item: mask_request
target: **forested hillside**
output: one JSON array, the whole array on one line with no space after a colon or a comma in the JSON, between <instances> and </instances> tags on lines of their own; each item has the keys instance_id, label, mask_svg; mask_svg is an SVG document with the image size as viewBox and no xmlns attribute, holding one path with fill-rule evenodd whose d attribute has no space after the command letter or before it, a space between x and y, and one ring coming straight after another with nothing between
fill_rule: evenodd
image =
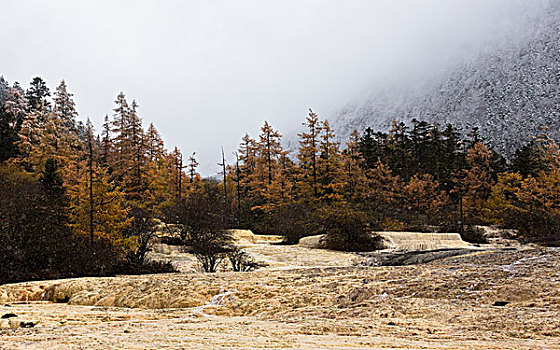
<instances>
[{"instance_id":1,"label":"forested hillside","mask_svg":"<svg viewBox=\"0 0 560 350\"><path fill-rule=\"evenodd\" d=\"M145 260L162 222L168 224L170 243L188 246L206 271L214 272L222 260L229 258L239 271L252 268L252 262L232 244L229 228L249 228L258 233L283 235L285 244L297 243L302 236L325 234L326 247L339 250L368 251L378 248L378 239L371 230L455 231L471 242L481 242L484 238L474 225L493 224L517 230L519 239L558 245L560 228L560 150L543 128L516 151L508 163L502 154L493 150L476 128L462 134L453 124L441 125L412 119L410 126L396 120L385 133L368 128L362 133L352 132L346 145L340 144L333 127L310 109L304 123L296 156L292 160L283 146L281 133L266 121L258 136L243 136L234 162L221 161L222 171L217 178L202 178L197 172L198 162L193 155L184 158L179 149L167 150L154 125L143 127L138 104L121 93L115 98L113 111L107 116L101 130L96 132L89 121L84 124L79 121L72 95L63 80L52 94L43 79L36 77L25 91L17 82L11 85L2 79L0 114L0 270L1 282L71 276L168 271L170 266Z\"/></svg>"}]
</instances>

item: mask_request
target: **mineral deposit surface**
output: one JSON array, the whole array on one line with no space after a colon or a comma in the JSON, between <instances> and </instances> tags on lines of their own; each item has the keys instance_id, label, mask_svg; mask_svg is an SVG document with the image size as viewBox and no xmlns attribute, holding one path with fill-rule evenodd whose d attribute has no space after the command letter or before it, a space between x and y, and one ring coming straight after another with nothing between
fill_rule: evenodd
<instances>
[{"instance_id":1,"label":"mineral deposit surface","mask_svg":"<svg viewBox=\"0 0 560 350\"><path fill-rule=\"evenodd\" d=\"M551 248L525 247L474 250L470 253L409 266L370 266L371 256L296 247L271 245L267 242L247 243L246 249L269 263L269 268L247 273L221 272L214 274L190 273L74 279L13 284L0 287L0 315L15 315L0 320L0 349L393 349L560 349L560 250Z\"/></svg>"}]
</instances>

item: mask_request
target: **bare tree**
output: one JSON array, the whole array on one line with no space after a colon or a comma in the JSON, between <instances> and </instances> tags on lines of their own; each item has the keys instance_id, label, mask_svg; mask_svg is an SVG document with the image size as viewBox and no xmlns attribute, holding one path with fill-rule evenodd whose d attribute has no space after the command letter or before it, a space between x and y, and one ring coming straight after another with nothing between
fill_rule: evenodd
<instances>
[{"instance_id":1,"label":"bare tree","mask_svg":"<svg viewBox=\"0 0 560 350\"><path fill-rule=\"evenodd\" d=\"M233 271L238 272L248 272L259 268L268 266L267 264L260 262L255 261L249 254L235 246L233 246L230 251L227 255L233 270Z\"/></svg>"},{"instance_id":2,"label":"bare tree","mask_svg":"<svg viewBox=\"0 0 560 350\"><path fill-rule=\"evenodd\" d=\"M231 250L232 238L230 233L226 230L227 224L227 218L219 182L210 180L204 180L202 186L176 202L171 208L166 209L165 221L168 216L174 223L180 225L184 245L187 246L187 250L194 254L206 272L215 272L217 268L227 257L227 253Z\"/></svg>"},{"instance_id":3,"label":"bare tree","mask_svg":"<svg viewBox=\"0 0 560 350\"><path fill-rule=\"evenodd\" d=\"M137 207L132 207L130 213L132 219L130 225L124 234L127 236L136 238L136 248L130 252L128 258L132 264L143 264L147 254L150 250L157 231L157 222L151 213L145 209Z\"/></svg>"}]
</instances>

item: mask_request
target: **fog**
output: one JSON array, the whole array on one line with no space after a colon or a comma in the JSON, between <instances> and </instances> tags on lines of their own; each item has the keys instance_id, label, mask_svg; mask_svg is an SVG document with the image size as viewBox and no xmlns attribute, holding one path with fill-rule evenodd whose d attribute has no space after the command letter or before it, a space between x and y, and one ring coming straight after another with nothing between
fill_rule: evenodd
<instances>
[{"instance_id":1,"label":"fog","mask_svg":"<svg viewBox=\"0 0 560 350\"><path fill-rule=\"evenodd\" d=\"M544 0L465 0L265 1L41 1L9 0L2 2L0 40L0 74L11 82L18 81L26 88L33 76L42 76L52 89L64 78L75 96L81 119L91 118L98 129L105 114L111 114L115 97L122 89L128 98L137 100L145 126L153 122L161 133L169 150L177 145L186 155L196 151L204 176L217 172L221 145L230 159L244 132L255 136L265 119L284 134L294 132L301 124L310 106L323 118L366 91L397 82L404 85L411 76L427 75L453 63L465 59L496 43L515 39L519 21L548 1Z\"/></svg>"}]
</instances>

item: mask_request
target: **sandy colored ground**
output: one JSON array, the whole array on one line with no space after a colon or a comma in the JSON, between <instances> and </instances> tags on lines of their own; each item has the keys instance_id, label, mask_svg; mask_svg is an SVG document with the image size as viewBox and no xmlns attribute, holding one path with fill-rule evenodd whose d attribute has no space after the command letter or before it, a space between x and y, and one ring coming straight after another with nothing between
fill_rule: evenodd
<instances>
[{"instance_id":1,"label":"sandy colored ground","mask_svg":"<svg viewBox=\"0 0 560 350\"><path fill-rule=\"evenodd\" d=\"M362 256L352 253L340 252L317 249L313 249L300 245L292 246L275 244L282 241L282 236L271 236L255 235L246 230L234 230L234 237L237 241L238 246L251 255L254 259L267 265L269 270L317 267L335 267L354 266L359 265L362 260ZM171 260L176 268L181 272L188 273L200 272L200 268L194 256L182 252L179 247L175 247L159 244L149 256L159 260Z\"/></svg>"},{"instance_id":2,"label":"sandy colored ground","mask_svg":"<svg viewBox=\"0 0 560 350\"><path fill-rule=\"evenodd\" d=\"M359 255L283 246L273 246L255 243L247 248L280 265L275 268L246 273L223 272L215 274L174 274L47 281L1 286L0 294L0 314L13 313L19 316L10 320L13 329L0 329L0 349L392 349L560 349L560 250L533 248L473 252L469 255L444 259L421 265L394 267L362 267ZM21 328L19 322L34 322L34 328ZM67 302L61 303L30 301L43 298ZM2 320L0 328L10 328L9 320ZM504 306L494 306L497 301L509 302Z\"/></svg>"}]
</instances>

